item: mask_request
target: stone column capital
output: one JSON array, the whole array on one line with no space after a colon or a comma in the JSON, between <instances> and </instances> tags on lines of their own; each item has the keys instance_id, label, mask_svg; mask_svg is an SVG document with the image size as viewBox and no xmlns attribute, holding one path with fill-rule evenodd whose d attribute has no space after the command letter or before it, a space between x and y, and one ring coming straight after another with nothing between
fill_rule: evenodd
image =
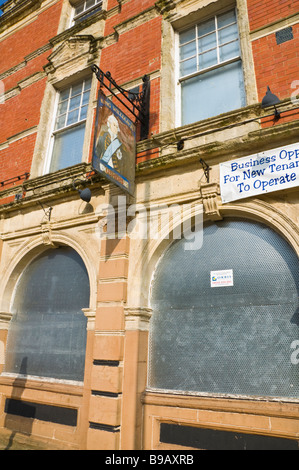
<instances>
[{"instance_id":1,"label":"stone column capital","mask_svg":"<svg viewBox=\"0 0 299 470\"><path fill-rule=\"evenodd\" d=\"M125 330L137 330L148 331L149 327L149 323L152 313L152 309L147 307L125 307Z\"/></svg>"}]
</instances>

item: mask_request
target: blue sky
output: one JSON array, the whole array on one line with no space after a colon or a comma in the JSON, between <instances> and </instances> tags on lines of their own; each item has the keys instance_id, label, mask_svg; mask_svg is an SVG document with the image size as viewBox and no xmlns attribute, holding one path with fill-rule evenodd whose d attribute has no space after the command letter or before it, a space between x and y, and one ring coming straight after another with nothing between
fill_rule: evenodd
<instances>
[{"instance_id":1,"label":"blue sky","mask_svg":"<svg viewBox=\"0 0 299 470\"><path fill-rule=\"evenodd\" d=\"M2 12L1 11L1 5L3 5L3 2L4 4L6 0L0 0L0 16Z\"/></svg>"}]
</instances>

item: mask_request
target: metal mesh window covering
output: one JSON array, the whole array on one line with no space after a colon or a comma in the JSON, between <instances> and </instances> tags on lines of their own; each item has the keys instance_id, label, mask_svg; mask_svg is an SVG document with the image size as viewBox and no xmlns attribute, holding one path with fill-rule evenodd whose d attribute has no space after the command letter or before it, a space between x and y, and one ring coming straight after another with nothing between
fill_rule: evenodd
<instances>
[{"instance_id":1,"label":"metal mesh window covering","mask_svg":"<svg viewBox=\"0 0 299 470\"><path fill-rule=\"evenodd\" d=\"M159 262L152 284L152 301L153 315L151 320L149 386L153 388L194 392L299 398L299 366L291 360L293 342L299 339L299 319L298 302L299 280L299 263L297 255L285 240L270 228L262 224L239 220L228 219L216 223L205 225L202 248L197 251L184 251L184 241L180 240L173 243ZM210 282L210 271L233 269L234 286L212 288Z\"/></svg>"},{"instance_id":2,"label":"metal mesh window covering","mask_svg":"<svg viewBox=\"0 0 299 470\"><path fill-rule=\"evenodd\" d=\"M89 283L87 271L80 256L73 249L66 247L61 247L54 250L48 250L33 260L23 272L18 281L15 292L12 308L13 315L9 329L5 367L6 372L68 380L83 381L86 341L86 318L81 309L89 306Z\"/></svg>"},{"instance_id":3,"label":"metal mesh window covering","mask_svg":"<svg viewBox=\"0 0 299 470\"><path fill-rule=\"evenodd\" d=\"M277 46L278 45L293 39L293 32L292 27L287 27L275 33Z\"/></svg>"}]
</instances>

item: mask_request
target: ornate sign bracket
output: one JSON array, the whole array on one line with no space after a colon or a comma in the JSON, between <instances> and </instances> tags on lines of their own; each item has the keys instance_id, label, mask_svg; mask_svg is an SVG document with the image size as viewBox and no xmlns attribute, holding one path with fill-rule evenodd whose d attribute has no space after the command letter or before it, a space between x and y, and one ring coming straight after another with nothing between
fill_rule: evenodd
<instances>
[{"instance_id":1,"label":"ornate sign bracket","mask_svg":"<svg viewBox=\"0 0 299 470\"><path fill-rule=\"evenodd\" d=\"M140 139L143 140L148 138L149 126L149 114L150 92L150 80L148 75L144 75L143 82L142 91L137 93L126 90L118 85L112 77L109 71L105 73L96 65L92 65L91 69L92 69L101 85L105 87L134 117L136 121L138 120L141 124Z\"/></svg>"}]
</instances>

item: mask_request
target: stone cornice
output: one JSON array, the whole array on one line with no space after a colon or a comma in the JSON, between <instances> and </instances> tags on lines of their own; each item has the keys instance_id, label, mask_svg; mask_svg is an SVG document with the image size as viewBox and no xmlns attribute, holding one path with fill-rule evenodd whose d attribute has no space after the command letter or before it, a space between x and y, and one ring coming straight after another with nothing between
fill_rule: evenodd
<instances>
[{"instance_id":1,"label":"stone cornice","mask_svg":"<svg viewBox=\"0 0 299 470\"><path fill-rule=\"evenodd\" d=\"M73 181L78 178L83 180L85 175L92 171L91 165L86 163L82 163L72 167L42 176L27 180L21 185L12 187L0 192L0 199L3 199L14 196L22 192L25 193L25 197L19 201L6 204L0 205L0 213L10 211L19 210L40 202L58 199L74 192ZM91 177L93 183L98 183L101 185L104 180L98 174Z\"/></svg>"},{"instance_id":2,"label":"stone cornice","mask_svg":"<svg viewBox=\"0 0 299 470\"><path fill-rule=\"evenodd\" d=\"M299 13L295 13L291 15L275 21L255 29L250 32L250 36L252 41L254 41L270 34L272 34L277 31L284 28L297 24L299 20Z\"/></svg>"},{"instance_id":3,"label":"stone cornice","mask_svg":"<svg viewBox=\"0 0 299 470\"><path fill-rule=\"evenodd\" d=\"M149 323L152 313L152 309L144 307L134 307L136 308L129 307L125 307L125 330L133 330L148 331L149 327Z\"/></svg>"},{"instance_id":4,"label":"stone cornice","mask_svg":"<svg viewBox=\"0 0 299 470\"><path fill-rule=\"evenodd\" d=\"M11 320L12 316L12 313L8 312L0 312L0 322L4 322L7 323Z\"/></svg>"},{"instance_id":5,"label":"stone cornice","mask_svg":"<svg viewBox=\"0 0 299 470\"><path fill-rule=\"evenodd\" d=\"M201 157L207 162L216 164L222 161L247 155L277 147L285 143L298 142L299 120L282 123L280 121L271 127L261 128L258 121L265 116L271 114L272 110L262 110L259 103L254 105L189 125L172 129L156 135L147 140L137 143L137 155L152 149L157 149L161 151L160 156L137 164L136 171L137 181L149 174L163 172L168 168L178 167L198 163ZM83 163L51 174L27 180L24 184L10 188L0 192L1 199L16 195L22 191L26 191L26 197L18 203L14 202L0 206L0 213L9 210L16 210L16 207L31 205L41 198L48 199L57 199L70 192L73 180L92 170L90 164ZM285 99L279 105L280 112L292 111L293 105L289 99ZM188 142L184 149L177 151L177 142L184 139ZM202 136L207 134L213 135L213 139L206 144ZM240 134L235 136L234 129L241 126L245 127ZM221 133L224 128L228 130L227 138L222 138ZM255 122L256 127L247 127L247 123ZM98 180L103 184L103 179L97 176ZM232 133L230 137L230 129L232 129Z\"/></svg>"},{"instance_id":6,"label":"stone cornice","mask_svg":"<svg viewBox=\"0 0 299 470\"><path fill-rule=\"evenodd\" d=\"M19 239L25 239L29 237L35 237L39 235L41 243L47 246L55 247L57 245L52 240L52 235L56 232L58 232L75 227L81 227L96 224L102 216L92 213L90 214L86 214L76 215L76 216L49 222L42 222L25 229L21 228L17 231L5 232L1 233L1 241L6 242L15 241ZM9 317L5 317L0 311L0 319L10 319Z\"/></svg>"},{"instance_id":7,"label":"stone cornice","mask_svg":"<svg viewBox=\"0 0 299 470\"><path fill-rule=\"evenodd\" d=\"M0 74L0 80L4 79L27 66L28 62L43 54L51 49L51 44L47 44L36 50L24 57L24 61L23 61L7 70Z\"/></svg>"},{"instance_id":8,"label":"stone cornice","mask_svg":"<svg viewBox=\"0 0 299 470\"><path fill-rule=\"evenodd\" d=\"M18 21L40 8L43 0L23 0L15 1L10 1L1 8L4 12L0 19L0 33Z\"/></svg>"},{"instance_id":9,"label":"stone cornice","mask_svg":"<svg viewBox=\"0 0 299 470\"><path fill-rule=\"evenodd\" d=\"M260 110L260 105L256 104L221 116L171 130L154 136L150 139L137 143L137 155L156 148L160 150L160 156L137 164L136 176L141 178L144 174L161 171L168 167L179 166L198 162L201 157L208 162L214 161L218 163L229 158L236 158L273 148L280 145L284 142L291 143L298 142L299 120L288 122L265 128L260 127L256 130L246 129L246 122L257 122L265 116L267 112ZM221 139L221 131L243 125L243 121L245 130L241 136L225 139ZM197 140L207 134L214 134L215 138L212 142L200 145ZM292 103L288 99L281 102L280 107L280 112L292 110ZM185 139L189 142L188 148L178 151L176 147L178 142ZM171 149L167 152L163 153L163 149ZM266 110L270 114L272 110Z\"/></svg>"},{"instance_id":10,"label":"stone cornice","mask_svg":"<svg viewBox=\"0 0 299 470\"><path fill-rule=\"evenodd\" d=\"M170 11L174 9L176 6L177 1L176 3L174 0L158 0L155 4L155 6L160 13L162 14L166 14Z\"/></svg>"},{"instance_id":11,"label":"stone cornice","mask_svg":"<svg viewBox=\"0 0 299 470\"><path fill-rule=\"evenodd\" d=\"M32 85L38 81L39 81L44 78L45 78L46 74L43 72L36 72L32 74L32 75L25 78L18 82L16 86L10 89L5 92L4 97L5 102L10 99L16 96L25 88Z\"/></svg>"},{"instance_id":12,"label":"stone cornice","mask_svg":"<svg viewBox=\"0 0 299 470\"><path fill-rule=\"evenodd\" d=\"M197 144L177 152L176 144L180 138L195 136L198 131L206 129L206 123L197 123L192 126L186 126L169 131L137 144L137 151L141 152L155 147L159 148L165 145L173 144L176 148L173 152L138 164L136 170L136 179L141 181L144 176L154 173L165 172L165 169L195 164L201 157L208 163L218 163L230 159L274 148L284 143L292 143L298 141L299 127L299 120L288 122L265 128L260 128L243 135L226 140L217 139L217 132L215 132L215 141L202 145ZM16 195L22 191L26 191L26 196L19 202L13 202L0 206L0 213L26 207L41 200L48 200L64 197L73 190L72 185L73 180L81 177L91 171L91 164L83 163L54 173L27 180L24 184L0 192L1 199ZM92 179L102 185L105 180L98 175ZM219 125L219 117L213 121ZM217 131L221 132L221 126L217 127ZM209 125L212 126L212 120Z\"/></svg>"},{"instance_id":13,"label":"stone cornice","mask_svg":"<svg viewBox=\"0 0 299 470\"><path fill-rule=\"evenodd\" d=\"M156 148L159 146L163 147L171 144L175 145L180 140L193 137L206 132L209 133L217 132L227 126L238 126L239 124L251 119L261 119L265 113L261 109L260 103L256 103L256 104L232 111L230 111L221 115L179 127L174 128L153 136L147 140L141 141L137 143L137 153Z\"/></svg>"},{"instance_id":14,"label":"stone cornice","mask_svg":"<svg viewBox=\"0 0 299 470\"><path fill-rule=\"evenodd\" d=\"M48 63L44 67L45 72L49 75L55 73L58 68L69 66L75 62L77 62L80 57L86 57L86 63L92 63L97 58L98 54L98 41L91 35L79 35L70 37L61 43L59 45L51 54L48 58ZM68 75L66 72L66 76Z\"/></svg>"}]
</instances>

